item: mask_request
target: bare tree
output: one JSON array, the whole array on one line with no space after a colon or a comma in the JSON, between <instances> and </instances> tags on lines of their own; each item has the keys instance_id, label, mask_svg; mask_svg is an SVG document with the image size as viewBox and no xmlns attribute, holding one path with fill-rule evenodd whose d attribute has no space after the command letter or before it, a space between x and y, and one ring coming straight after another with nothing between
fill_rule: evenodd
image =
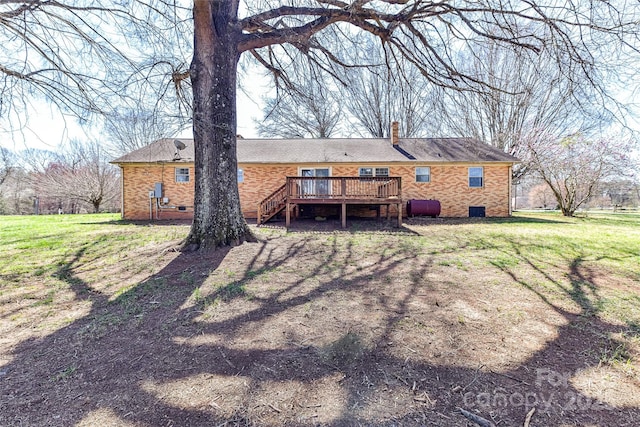
<instances>
[{"instance_id":1,"label":"bare tree","mask_svg":"<svg viewBox=\"0 0 640 427\"><path fill-rule=\"evenodd\" d=\"M56 191L51 192L52 189L48 187L42 178L47 170L49 170L53 165L62 164L63 155L60 153L48 150L33 148L29 148L18 153L20 164L19 182L12 181L11 185L13 192L12 196L14 209L17 213L24 213L28 212L36 214L45 213L52 213L57 211L63 201L59 197ZM24 210L26 203L26 199L29 199L29 206L28 210Z\"/></svg>"},{"instance_id":2,"label":"bare tree","mask_svg":"<svg viewBox=\"0 0 640 427\"><path fill-rule=\"evenodd\" d=\"M614 209L638 206L640 199L638 192L639 184L635 176L636 180L627 178L614 178L601 183L598 190L602 197L606 197Z\"/></svg>"},{"instance_id":3,"label":"bare tree","mask_svg":"<svg viewBox=\"0 0 640 427\"><path fill-rule=\"evenodd\" d=\"M36 196L40 199L42 206L48 204L55 210L61 209L75 214L81 204L87 205L92 212L98 213L102 205L116 198L119 194L118 175L117 168L109 164L104 150L98 142L83 143L76 140L70 142L68 146L55 153L47 152L40 150L31 150L28 154L28 162L31 173L30 182Z\"/></svg>"},{"instance_id":4,"label":"bare tree","mask_svg":"<svg viewBox=\"0 0 640 427\"><path fill-rule=\"evenodd\" d=\"M619 45L627 37L637 39L637 5L627 4L623 7L606 2L572 3L561 5L539 1L521 3L495 2L491 0L448 2L435 2L418 0L394 1L342 1L310 2L258 1L244 4L240 15L240 0L194 1L194 24L194 55L190 70L194 99L195 166L196 170L194 222L186 243L189 248L204 248L230 244L247 239L251 235L242 217L236 181L236 83L238 59L243 52L249 52L279 78L286 72L280 66L282 57L293 57L292 51L302 52L320 67L330 69L329 63L349 63L335 46L323 44L323 34L331 30L343 33L345 38L364 33L381 40L392 52L415 66L433 84L452 87L471 87L476 84L492 85L463 69L453 60L455 51L472 49L475 40L491 39L505 46L522 47L532 52L546 51L558 62L566 61L566 71L583 75L591 73L593 59L584 41L599 34L610 35Z\"/></svg>"},{"instance_id":5,"label":"bare tree","mask_svg":"<svg viewBox=\"0 0 640 427\"><path fill-rule=\"evenodd\" d=\"M105 115L104 121L105 123L104 130L109 143L119 155L141 148L147 145L151 142L166 137L170 137L174 136L185 127L186 118L183 119L167 117L151 110L146 110L138 106L129 108L125 107L119 107L113 111Z\"/></svg>"},{"instance_id":6,"label":"bare tree","mask_svg":"<svg viewBox=\"0 0 640 427\"><path fill-rule=\"evenodd\" d=\"M125 56L108 40L108 35L97 29L97 17L119 16L123 11L115 7L112 15L102 14L103 7L81 4L69 4L40 1L25 2L2 2L0 12L0 50L3 60L0 66L1 91L3 101L0 105L0 117L6 117L13 113L19 113L35 95L51 100L64 109L86 117L89 112L101 110L100 98L110 96L114 89L106 80L102 81L96 71L108 72L107 64L115 70ZM64 43L67 49L59 48Z\"/></svg>"},{"instance_id":7,"label":"bare tree","mask_svg":"<svg viewBox=\"0 0 640 427\"><path fill-rule=\"evenodd\" d=\"M365 65L350 67L341 67L335 64L326 70L301 57L302 66L292 63L286 67L287 75L286 83L276 96L267 100L264 120L258 123L258 131L264 136L303 137L331 137L334 133L355 134L365 137L388 137L391 122L399 120L401 128L401 134L406 137L417 136L436 125L430 104L431 86L415 67L400 58L391 57L379 46L367 40L359 40L354 49L359 49ZM337 35L331 45L339 45L341 35Z\"/></svg>"},{"instance_id":8,"label":"bare tree","mask_svg":"<svg viewBox=\"0 0 640 427\"><path fill-rule=\"evenodd\" d=\"M530 139L527 144L527 150L530 156L529 163L533 171L546 183L553 194L560 209L565 216L571 216L593 196L599 184L612 179L617 179L631 173L638 169L630 155L637 144L630 138L610 137L594 139L589 139L579 135L558 140L553 135L545 134L540 134L535 138Z\"/></svg>"},{"instance_id":9,"label":"bare tree","mask_svg":"<svg viewBox=\"0 0 640 427\"><path fill-rule=\"evenodd\" d=\"M0 199L0 214L24 214L32 212L33 194L32 190L29 184L29 178L25 170L18 166L12 168L12 173L8 176L1 186Z\"/></svg>"},{"instance_id":10,"label":"bare tree","mask_svg":"<svg viewBox=\"0 0 640 427\"><path fill-rule=\"evenodd\" d=\"M9 134L30 126L28 112L31 103L50 102L65 114L76 116L81 124L95 125L103 119L108 125L110 138L122 150L132 149L147 143L159 135L170 135L190 120L192 108L187 66L192 49L193 22L188 18L192 8L180 6L180 2L167 2L160 0L102 3L87 0L61 1L34 0L26 2L0 1L0 98L0 127ZM83 157L67 150L63 159L50 153L25 152L29 163L23 177L38 178L29 180L36 198L57 198L52 204L68 203L77 206L86 202L91 210L98 210L113 194L114 169L106 163L105 150L108 144L105 140L100 152L84 152ZM24 191L16 191L15 201Z\"/></svg>"},{"instance_id":11,"label":"bare tree","mask_svg":"<svg viewBox=\"0 0 640 427\"><path fill-rule=\"evenodd\" d=\"M90 0L62 1L33 0L24 2L12 1L0 1L0 55L3 59L0 65L0 117L3 129L13 132L29 126L28 111L32 103L43 101L53 103L64 113L70 113L79 118L81 123L113 111L116 106L127 105L152 104L150 110L156 112L168 111L174 114L179 110L190 118L190 95L183 96L189 85L181 76L185 73L187 57L191 50L191 43L183 40L192 30L191 22L186 18L190 9L159 0L122 2L111 2L106 6Z\"/></svg>"},{"instance_id":12,"label":"bare tree","mask_svg":"<svg viewBox=\"0 0 640 427\"><path fill-rule=\"evenodd\" d=\"M421 74L419 70L401 57L394 57L380 47L371 44L366 50L370 65L366 67L353 67L346 70L342 78L345 84L340 87L344 104L354 123L356 132L362 136L389 137L390 126L393 121L399 121L401 135L405 137L423 136L427 131L432 133L437 124L433 112L433 85Z\"/></svg>"},{"instance_id":13,"label":"bare tree","mask_svg":"<svg viewBox=\"0 0 640 427\"><path fill-rule=\"evenodd\" d=\"M85 118L88 112L102 112L125 92L147 90L164 100L169 89L174 89L181 109L193 107L193 126L196 150L195 163L196 172L194 221L186 246L208 248L239 242L251 236L241 212L236 179L236 87L238 60L245 51L280 79L286 79L285 65L298 54L330 73L335 64L348 67L362 62L362 57L331 43L339 33L345 42L360 37L382 41L391 55L413 65L433 85L472 90L491 87L491 82L464 69L456 60L456 52L473 50L479 40L493 40L507 48L523 48L532 53L545 52L569 74L586 77L589 85L601 84L593 77L594 61L591 39L598 38L595 50L623 45L615 54L635 53L638 34L638 3L597 2L573 2L562 4L538 0L523 3L486 0L433 2L422 0L349 0L313 1L257 0L252 2L236 0L194 0L191 9L193 21L184 18L185 9L179 3L159 0L117 2L104 7L90 0L73 2L36 0L28 2L0 2L0 47L2 54L2 118L8 118L34 92ZM188 71L173 56L163 57L160 50L173 44L175 34L188 34L193 22L194 54ZM192 86L194 100L190 103L188 79ZM132 71L137 71L140 79L131 79Z\"/></svg>"},{"instance_id":14,"label":"bare tree","mask_svg":"<svg viewBox=\"0 0 640 427\"><path fill-rule=\"evenodd\" d=\"M4 194L6 190L4 184L10 176L14 168L10 151L4 147L0 147L0 214L3 214L7 212L5 196Z\"/></svg>"},{"instance_id":15,"label":"bare tree","mask_svg":"<svg viewBox=\"0 0 640 427\"><path fill-rule=\"evenodd\" d=\"M4 147L0 147L0 188L9 176L12 171L13 167L12 155L8 149Z\"/></svg>"},{"instance_id":16,"label":"bare tree","mask_svg":"<svg viewBox=\"0 0 640 427\"><path fill-rule=\"evenodd\" d=\"M70 176L68 177L70 186L66 193L69 198L79 200L88 203L93 209L93 213L98 213L101 207L117 198L119 194L119 176L117 167L108 163L109 159L108 152L102 148L101 144L95 141L91 141L87 143L82 143L78 141L72 141L68 151L74 151L80 160L74 167Z\"/></svg>"},{"instance_id":17,"label":"bare tree","mask_svg":"<svg viewBox=\"0 0 640 427\"><path fill-rule=\"evenodd\" d=\"M487 82L490 86L478 90L456 91L441 88L435 115L441 117L444 132L472 136L522 159L527 158L526 143L542 129L547 133L561 137L600 128L610 123L612 116L605 111L601 103L593 102L593 98L600 89L589 83L590 76L567 72L563 64L555 62L548 52L535 53L523 48L505 50L493 40L478 44L477 48L461 57L466 69L483 82ZM527 172L527 165L524 161L514 169L514 178L518 179Z\"/></svg>"},{"instance_id":18,"label":"bare tree","mask_svg":"<svg viewBox=\"0 0 640 427\"><path fill-rule=\"evenodd\" d=\"M529 203L530 207L537 208L548 209L556 205L556 199L554 195L549 186L545 182L541 182L530 189L528 197L529 197Z\"/></svg>"},{"instance_id":19,"label":"bare tree","mask_svg":"<svg viewBox=\"0 0 640 427\"><path fill-rule=\"evenodd\" d=\"M339 124L343 117L342 109L335 92L321 71L304 65L298 70L289 74L290 83L289 90L279 90L274 97L266 99L264 110L264 118L257 123L257 130L264 137L296 137L329 138L339 131Z\"/></svg>"}]
</instances>

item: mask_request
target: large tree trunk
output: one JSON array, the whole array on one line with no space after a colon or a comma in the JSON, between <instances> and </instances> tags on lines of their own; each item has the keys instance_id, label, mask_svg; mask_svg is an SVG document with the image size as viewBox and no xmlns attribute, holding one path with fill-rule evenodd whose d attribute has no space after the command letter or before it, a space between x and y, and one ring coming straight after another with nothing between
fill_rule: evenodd
<instances>
[{"instance_id":1,"label":"large tree trunk","mask_svg":"<svg viewBox=\"0 0 640 427\"><path fill-rule=\"evenodd\" d=\"M251 234L241 212L237 181L236 130L236 77L239 55L237 47L241 34L237 25L237 0L195 0L193 9L195 33L194 42L194 55L190 71L194 100L193 126L195 149L195 191L193 224L185 245L187 249L205 249L237 244L249 238Z\"/></svg>"}]
</instances>

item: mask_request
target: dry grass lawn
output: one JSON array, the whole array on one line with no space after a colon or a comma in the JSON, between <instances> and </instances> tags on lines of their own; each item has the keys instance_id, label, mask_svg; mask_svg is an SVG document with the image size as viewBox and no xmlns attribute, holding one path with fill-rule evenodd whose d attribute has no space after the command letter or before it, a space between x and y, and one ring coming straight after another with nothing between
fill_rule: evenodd
<instances>
[{"instance_id":1,"label":"dry grass lawn","mask_svg":"<svg viewBox=\"0 0 640 427\"><path fill-rule=\"evenodd\" d=\"M174 250L189 230L186 224L130 224L110 216L0 217L0 426L379 426L472 426L459 407L501 426L640 426L640 215L606 215L566 220L558 215L523 215L501 220L409 220L401 230L376 222L351 222L349 231L338 230L339 224L298 222L289 233L278 223L254 230L260 241L210 253L184 254Z\"/></svg>"}]
</instances>

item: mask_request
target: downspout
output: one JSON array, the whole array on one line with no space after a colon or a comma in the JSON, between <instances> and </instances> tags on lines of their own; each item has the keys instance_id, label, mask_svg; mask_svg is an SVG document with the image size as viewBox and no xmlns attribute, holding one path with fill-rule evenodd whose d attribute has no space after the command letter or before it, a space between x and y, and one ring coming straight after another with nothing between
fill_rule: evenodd
<instances>
[{"instance_id":1,"label":"downspout","mask_svg":"<svg viewBox=\"0 0 640 427\"><path fill-rule=\"evenodd\" d=\"M119 165L120 171L120 177L121 197L121 219L124 219L124 169L122 165L122 164Z\"/></svg>"},{"instance_id":2,"label":"downspout","mask_svg":"<svg viewBox=\"0 0 640 427\"><path fill-rule=\"evenodd\" d=\"M510 165L508 169L508 209L508 216L512 216L512 209L513 205L512 196L512 169L513 165ZM516 196L517 198L517 193Z\"/></svg>"}]
</instances>

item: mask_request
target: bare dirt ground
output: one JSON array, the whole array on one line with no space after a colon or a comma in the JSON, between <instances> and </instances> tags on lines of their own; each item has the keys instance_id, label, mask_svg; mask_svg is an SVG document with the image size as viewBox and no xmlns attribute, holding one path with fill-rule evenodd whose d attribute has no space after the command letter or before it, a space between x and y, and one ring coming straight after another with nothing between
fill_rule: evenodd
<instances>
[{"instance_id":1,"label":"bare dirt ground","mask_svg":"<svg viewBox=\"0 0 640 427\"><path fill-rule=\"evenodd\" d=\"M596 315L594 294L639 286L630 279L593 269L588 262L539 268L536 263L523 260L516 266L495 263L495 252L465 249L454 238L432 230L433 223L416 221L399 230L377 225L356 225L347 231L334 231L335 224L308 225L286 233L278 225L259 230L260 241L206 254L185 254L169 250L179 241L168 242L164 248L146 247L120 255L123 261L106 269L99 260L87 265L72 258L58 270L69 286L68 294L57 296L55 303L31 307L24 301L4 299L0 320L4 323L0 349L0 426L472 426L458 408L477 414L499 426L640 426L640 388L637 341L629 340L629 326ZM155 267L151 274L133 273L123 267L137 264ZM11 316L28 309L29 321L11 327ZM573 287L569 295L552 289L553 281Z\"/></svg>"}]
</instances>

